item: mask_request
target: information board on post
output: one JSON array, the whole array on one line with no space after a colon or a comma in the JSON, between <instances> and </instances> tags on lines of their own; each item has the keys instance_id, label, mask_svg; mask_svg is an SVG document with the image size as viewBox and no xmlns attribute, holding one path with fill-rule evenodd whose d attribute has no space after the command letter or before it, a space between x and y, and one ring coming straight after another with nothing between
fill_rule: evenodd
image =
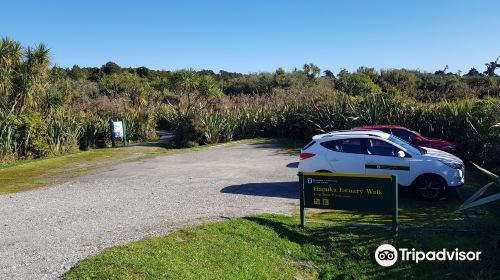
<instances>
[{"instance_id":1,"label":"information board on post","mask_svg":"<svg viewBox=\"0 0 500 280\"><path fill-rule=\"evenodd\" d=\"M129 144L127 143L126 126L125 119L122 119L118 121L109 120L109 122L111 133L112 147L116 147L116 139L120 137L122 141L124 146L126 146Z\"/></svg>"},{"instance_id":2,"label":"information board on post","mask_svg":"<svg viewBox=\"0 0 500 280\"><path fill-rule=\"evenodd\" d=\"M114 121L113 124L113 129L115 137L116 138L123 138L123 128L122 121Z\"/></svg>"},{"instance_id":3,"label":"information board on post","mask_svg":"<svg viewBox=\"0 0 500 280\"><path fill-rule=\"evenodd\" d=\"M392 231L397 234L398 226L398 190L397 177L393 175L363 174L339 174L337 173L299 172L300 198L300 205L301 225L305 226L305 208L331 209L334 210L348 210L392 215Z\"/></svg>"}]
</instances>

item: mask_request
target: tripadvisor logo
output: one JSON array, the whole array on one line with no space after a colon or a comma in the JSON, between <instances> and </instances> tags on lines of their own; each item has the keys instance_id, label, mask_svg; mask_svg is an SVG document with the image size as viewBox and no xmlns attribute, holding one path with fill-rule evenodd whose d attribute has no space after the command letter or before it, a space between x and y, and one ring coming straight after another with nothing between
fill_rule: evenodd
<instances>
[{"instance_id":1,"label":"tripadvisor logo","mask_svg":"<svg viewBox=\"0 0 500 280\"><path fill-rule=\"evenodd\" d=\"M423 261L479 261L480 259L481 251L461 251L457 248L451 251L444 248L438 251L418 251L413 248L411 250L406 248L399 248L399 251L393 246L389 244L382 244L375 250L375 259L378 264L384 267L388 267L394 265L399 258L402 261L412 261L416 263Z\"/></svg>"},{"instance_id":2,"label":"tripadvisor logo","mask_svg":"<svg viewBox=\"0 0 500 280\"><path fill-rule=\"evenodd\" d=\"M383 244L378 247L375 252L375 258L378 264L382 266L387 267L394 265L398 258L398 253L396 249L396 248L389 244Z\"/></svg>"}]
</instances>

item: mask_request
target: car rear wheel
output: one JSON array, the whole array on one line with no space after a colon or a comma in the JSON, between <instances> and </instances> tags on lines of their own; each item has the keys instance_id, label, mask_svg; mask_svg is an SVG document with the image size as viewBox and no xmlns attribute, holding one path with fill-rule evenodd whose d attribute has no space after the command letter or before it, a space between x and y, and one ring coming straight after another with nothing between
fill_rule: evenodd
<instances>
[{"instance_id":1,"label":"car rear wheel","mask_svg":"<svg viewBox=\"0 0 500 280\"><path fill-rule=\"evenodd\" d=\"M432 201L438 200L442 195L446 187L446 184L442 178L436 175L425 175L420 177L414 182L413 187L414 190L419 197L425 200Z\"/></svg>"}]
</instances>

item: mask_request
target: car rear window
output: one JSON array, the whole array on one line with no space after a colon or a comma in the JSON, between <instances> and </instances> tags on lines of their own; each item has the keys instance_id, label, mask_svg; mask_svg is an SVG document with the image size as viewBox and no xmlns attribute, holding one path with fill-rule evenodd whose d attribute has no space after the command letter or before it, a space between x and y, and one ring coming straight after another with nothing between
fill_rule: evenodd
<instances>
[{"instance_id":1,"label":"car rear window","mask_svg":"<svg viewBox=\"0 0 500 280\"><path fill-rule=\"evenodd\" d=\"M363 153L362 148L362 140L360 139L343 139L341 140L326 141L320 144L322 145L322 146L330 150L337 152L350 153L361 154Z\"/></svg>"},{"instance_id":2,"label":"car rear window","mask_svg":"<svg viewBox=\"0 0 500 280\"><path fill-rule=\"evenodd\" d=\"M316 143L315 141L312 141L308 143L302 150L306 150L307 149Z\"/></svg>"}]
</instances>

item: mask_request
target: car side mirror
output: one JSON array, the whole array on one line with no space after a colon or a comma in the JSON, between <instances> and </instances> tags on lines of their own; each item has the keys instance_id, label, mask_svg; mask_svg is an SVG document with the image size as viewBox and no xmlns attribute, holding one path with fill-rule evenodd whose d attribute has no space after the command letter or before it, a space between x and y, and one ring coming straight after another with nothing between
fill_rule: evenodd
<instances>
[{"instance_id":1,"label":"car side mirror","mask_svg":"<svg viewBox=\"0 0 500 280\"><path fill-rule=\"evenodd\" d=\"M400 158L404 158L406 155L404 151L400 150L399 150L397 154L398 157Z\"/></svg>"}]
</instances>

